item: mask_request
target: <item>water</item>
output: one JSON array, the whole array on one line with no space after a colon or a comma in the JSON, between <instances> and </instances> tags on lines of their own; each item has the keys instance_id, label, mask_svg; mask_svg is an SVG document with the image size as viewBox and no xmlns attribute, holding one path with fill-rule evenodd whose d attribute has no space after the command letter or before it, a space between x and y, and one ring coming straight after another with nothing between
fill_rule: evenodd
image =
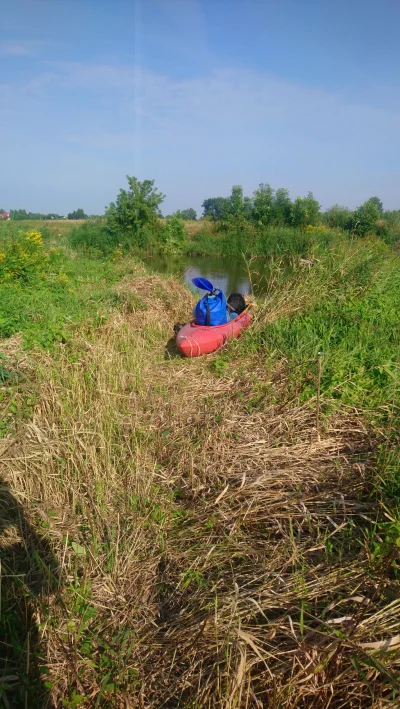
<instances>
[{"instance_id":1,"label":"water","mask_svg":"<svg viewBox=\"0 0 400 709\"><path fill-rule=\"evenodd\" d=\"M271 264L264 259L257 259L250 266L252 287L250 281L248 269L244 261L224 256L198 256L155 255L144 258L145 262L155 271L164 274L169 274L183 277L184 282L193 288L191 282L192 278L201 276L209 280L215 287L219 288L227 295L232 292L239 292L243 294L249 294L253 291L255 295L262 295L267 291L271 273Z\"/></svg>"}]
</instances>

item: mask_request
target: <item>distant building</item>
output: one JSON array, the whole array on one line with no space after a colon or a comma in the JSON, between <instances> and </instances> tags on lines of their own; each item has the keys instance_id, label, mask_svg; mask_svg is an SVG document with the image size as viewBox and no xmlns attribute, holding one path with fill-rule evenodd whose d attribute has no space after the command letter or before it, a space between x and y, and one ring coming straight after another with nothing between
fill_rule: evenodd
<instances>
[{"instance_id":1,"label":"distant building","mask_svg":"<svg viewBox=\"0 0 400 709\"><path fill-rule=\"evenodd\" d=\"M6 220L10 220L11 217L10 212L0 212L0 219Z\"/></svg>"}]
</instances>

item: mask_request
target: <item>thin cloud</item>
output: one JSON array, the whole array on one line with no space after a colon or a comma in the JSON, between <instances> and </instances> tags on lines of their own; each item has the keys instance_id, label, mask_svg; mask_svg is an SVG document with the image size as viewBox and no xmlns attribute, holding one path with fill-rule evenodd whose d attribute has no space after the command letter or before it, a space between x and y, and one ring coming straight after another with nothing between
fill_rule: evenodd
<instances>
[{"instance_id":1,"label":"thin cloud","mask_svg":"<svg viewBox=\"0 0 400 709\"><path fill-rule=\"evenodd\" d=\"M31 46L27 43L7 41L2 41L0 44L0 55L3 56L27 57L33 55L33 51Z\"/></svg>"},{"instance_id":2,"label":"thin cloud","mask_svg":"<svg viewBox=\"0 0 400 709\"><path fill-rule=\"evenodd\" d=\"M104 160L104 164L120 165L124 175L128 165L138 175L150 175L175 186L182 198L192 183L201 194L227 192L231 184L242 182L246 191L251 191L260 181L269 181L275 186L286 185L296 194L312 189L322 202L345 201L349 193L359 202L371 191L369 185L389 184L386 195L394 194L393 173L397 171L398 153L396 148L400 113L396 106L385 102L383 92L377 87L366 96L354 98L342 93L288 81L275 76L237 68L221 67L196 78L179 79L130 64L110 64L74 62L53 63L45 65L48 71L34 76L22 86L5 86L0 107L31 109L38 125L41 119L49 128L55 141L73 156L84 155L86 146L90 160ZM74 144L82 146L80 150L70 150Z\"/></svg>"}]
</instances>

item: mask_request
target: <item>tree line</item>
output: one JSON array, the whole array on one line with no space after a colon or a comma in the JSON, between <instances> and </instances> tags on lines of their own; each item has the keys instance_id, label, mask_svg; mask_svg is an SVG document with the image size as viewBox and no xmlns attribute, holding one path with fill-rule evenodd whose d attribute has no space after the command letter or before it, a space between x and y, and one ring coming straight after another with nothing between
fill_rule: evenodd
<instances>
[{"instance_id":1,"label":"tree line","mask_svg":"<svg viewBox=\"0 0 400 709\"><path fill-rule=\"evenodd\" d=\"M204 217L208 217L214 222L228 222L239 218L243 218L252 223L261 227L276 226L291 226L299 228L321 224L334 228L339 228L362 235L370 231L376 231L383 227L382 221L392 219L396 216L400 220L400 211L384 212L382 201L377 197L371 197L356 209L352 210L336 204L322 213L320 205L311 192L305 197L297 197L291 200L288 190L284 188L274 190L269 184L261 183L251 197L244 196L243 189L240 185L233 186L229 197L208 198L202 203Z\"/></svg>"},{"instance_id":2,"label":"tree line","mask_svg":"<svg viewBox=\"0 0 400 709\"><path fill-rule=\"evenodd\" d=\"M28 212L24 209L18 209L16 210L11 210L10 213L11 220L17 221L30 220L55 220L62 219L65 217L56 213L47 213L49 214ZM70 213L68 213L67 218L72 220L83 219L88 219L89 217L82 208L78 208L78 209Z\"/></svg>"},{"instance_id":3,"label":"tree line","mask_svg":"<svg viewBox=\"0 0 400 709\"><path fill-rule=\"evenodd\" d=\"M384 211L382 201L377 197L371 197L353 211L337 204L322 212L320 205L311 192L304 197L297 197L292 200L287 189L283 188L274 189L267 183L261 183L251 196L245 196L241 185L234 185L229 196L206 198L202 205L203 212L202 217L225 226L242 224L244 229L247 223L260 228L280 226L304 229L308 226L324 225L363 235L369 232L383 233L388 227L400 229L400 210ZM136 177L128 177L129 190L121 189L116 201L110 204L105 213L109 227L114 231L137 232L162 217L160 206L166 197L155 188L154 180L139 181ZM21 209L11 211L11 219L18 220L61 219L60 215L27 212ZM166 217L167 222L173 219L176 226L178 220L197 220L196 209L186 208ZM80 208L68 214L68 219L89 219L83 209ZM167 230L172 231L170 225Z\"/></svg>"}]
</instances>

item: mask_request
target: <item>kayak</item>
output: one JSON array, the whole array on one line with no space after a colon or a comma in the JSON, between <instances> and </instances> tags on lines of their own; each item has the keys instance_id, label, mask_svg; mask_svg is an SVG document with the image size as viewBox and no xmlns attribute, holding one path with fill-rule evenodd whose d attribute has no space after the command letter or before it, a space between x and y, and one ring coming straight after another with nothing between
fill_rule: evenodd
<instances>
[{"instance_id":1,"label":"kayak","mask_svg":"<svg viewBox=\"0 0 400 709\"><path fill-rule=\"evenodd\" d=\"M223 325L215 326L202 326L198 325L193 321L182 327L176 335L176 341L179 351L185 356L192 358L211 353L221 348L230 339L239 337L243 329L249 326L252 316L251 310L248 306L245 311L229 322Z\"/></svg>"}]
</instances>

